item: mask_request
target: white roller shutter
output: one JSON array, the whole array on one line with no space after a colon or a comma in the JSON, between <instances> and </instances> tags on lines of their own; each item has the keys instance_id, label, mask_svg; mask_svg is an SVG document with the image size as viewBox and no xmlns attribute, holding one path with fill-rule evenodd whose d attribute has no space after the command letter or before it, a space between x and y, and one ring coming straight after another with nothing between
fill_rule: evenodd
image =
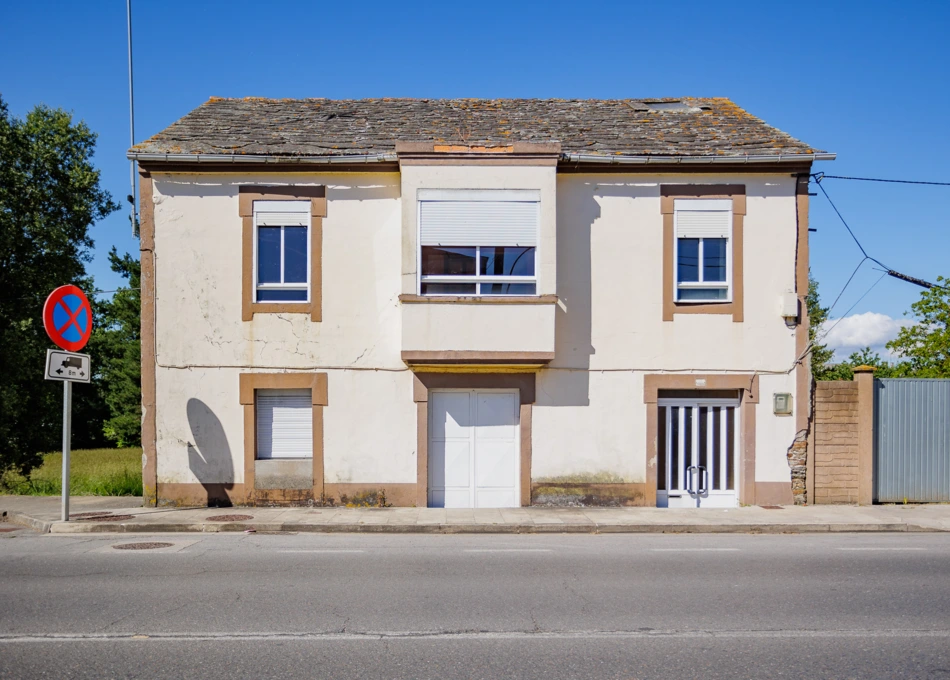
<instances>
[{"instance_id":1,"label":"white roller shutter","mask_svg":"<svg viewBox=\"0 0 950 680\"><path fill-rule=\"evenodd\" d=\"M256 390L257 429L257 457L262 459L277 458L308 458L313 456L312 421L312 405L311 390Z\"/></svg>"},{"instance_id":2,"label":"white roller shutter","mask_svg":"<svg viewBox=\"0 0 950 680\"><path fill-rule=\"evenodd\" d=\"M309 226L311 205L309 201L254 201L254 214L257 226Z\"/></svg>"},{"instance_id":3,"label":"white roller shutter","mask_svg":"<svg viewBox=\"0 0 950 680\"><path fill-rule=\"evenodd\" d=\"M731 234L732 218L732 200L699 199L701 200L675 200L675 229L677 238L729 238Z\"/></svg>"},{"instance_id":4,"label":"white roller shutter","mask_svg":"<svg viewBox=\"0 0 950 680\"><path fill-rule=\"evenodd\" d=\"M538 236L539 194L532 191L485 191L456 191L452 192L442 192L447 198L437 198L438 192L424 194L420 192L419 211L421 245L464 246L515 246L532 247L537 245Z\"/></svg>"}]
</instances>

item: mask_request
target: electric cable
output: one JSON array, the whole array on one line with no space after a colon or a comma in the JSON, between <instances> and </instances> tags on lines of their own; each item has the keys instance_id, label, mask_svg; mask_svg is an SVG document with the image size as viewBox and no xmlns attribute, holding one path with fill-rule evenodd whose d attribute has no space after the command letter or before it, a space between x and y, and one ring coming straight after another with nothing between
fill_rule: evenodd
<instances>
[{"instance_id":1,"label":"electric cable","mask_svg":"<svg viewBox=\"0 0 950 680\"><path fill-rule=\"evenodd\" d=\"M911 180L901 180L874 178L859 177L843 176L829 175L822 173L817 173L821 179L827 178L832 179L838 179L860 181L918 185L943 186L950 186L950 182L917 181Z\"/></svg>"}]
</instances>

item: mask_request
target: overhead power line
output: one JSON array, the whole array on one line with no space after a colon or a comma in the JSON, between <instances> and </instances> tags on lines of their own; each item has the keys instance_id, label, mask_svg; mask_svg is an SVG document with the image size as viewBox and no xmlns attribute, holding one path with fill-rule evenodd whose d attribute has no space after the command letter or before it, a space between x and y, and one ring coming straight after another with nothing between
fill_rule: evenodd
<instances>
[{"instance_id":1,"label":"overhead power line","mask_svg":"<svg viewBox=\"0 0 950 680\"><path fill-rule=\"evenodd\" d=\"M879 260L869 255L821 183L822 179L835 177L845 179L863 179L861 178L851 178L826 175L822 173L818 173L811 176L856 244L864 257L858 268L863 264L864 260L870 260L882 267L886 274L898 279L929 289L939 287L925 280L898 272ZM844 291L844 288L836 300L840 298ZM854 277L854 272L848 282Z\"/></svg>"},{"instance_id":2,"label":"overhead power line","mask_svg":"<svg viewBox=\"0 0 950 680\"><path fill-rule=\"evenodd\" d=\"M889 183L938 186L950 186L950 182L919 181L911 180L902 180L874 178L828 175L823 173L817 173L818 181L824 178L863 181Z\"/></svg>"}]
</instances>

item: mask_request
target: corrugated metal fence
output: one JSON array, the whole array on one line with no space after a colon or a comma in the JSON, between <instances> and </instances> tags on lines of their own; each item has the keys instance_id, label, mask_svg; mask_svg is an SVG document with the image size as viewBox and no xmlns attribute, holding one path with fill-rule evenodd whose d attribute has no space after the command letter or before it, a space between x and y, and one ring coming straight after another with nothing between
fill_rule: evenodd
<instances>
[{"instance_id":1,"label":"corrugated metal fence","mask_svg":"<svg viewBox=\"0 0 950 680\"><path fill-rule=\"evenodd\" d=\"M874 500L880 502L950 502L950 380L932 379L876 379L874 387Z\"/></svg>"}]
</instances>

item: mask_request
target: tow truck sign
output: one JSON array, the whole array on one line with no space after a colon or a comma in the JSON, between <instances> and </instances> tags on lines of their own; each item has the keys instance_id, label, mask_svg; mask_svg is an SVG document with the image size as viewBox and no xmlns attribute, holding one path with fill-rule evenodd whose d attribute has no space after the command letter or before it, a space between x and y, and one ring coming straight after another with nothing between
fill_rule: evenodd
<instances>
[{"instance_id":1,"label":"tow truck sign","mask_svg":"<svg viewBox=\"0 0 950 680\"><path fill-rule=\"evenodd\" d=\"M47 354L45 379L49 380L81 382L89 383L91 379L91 363L89 355L56 350L48 349Z\"/></svg>"}]
</instances>

